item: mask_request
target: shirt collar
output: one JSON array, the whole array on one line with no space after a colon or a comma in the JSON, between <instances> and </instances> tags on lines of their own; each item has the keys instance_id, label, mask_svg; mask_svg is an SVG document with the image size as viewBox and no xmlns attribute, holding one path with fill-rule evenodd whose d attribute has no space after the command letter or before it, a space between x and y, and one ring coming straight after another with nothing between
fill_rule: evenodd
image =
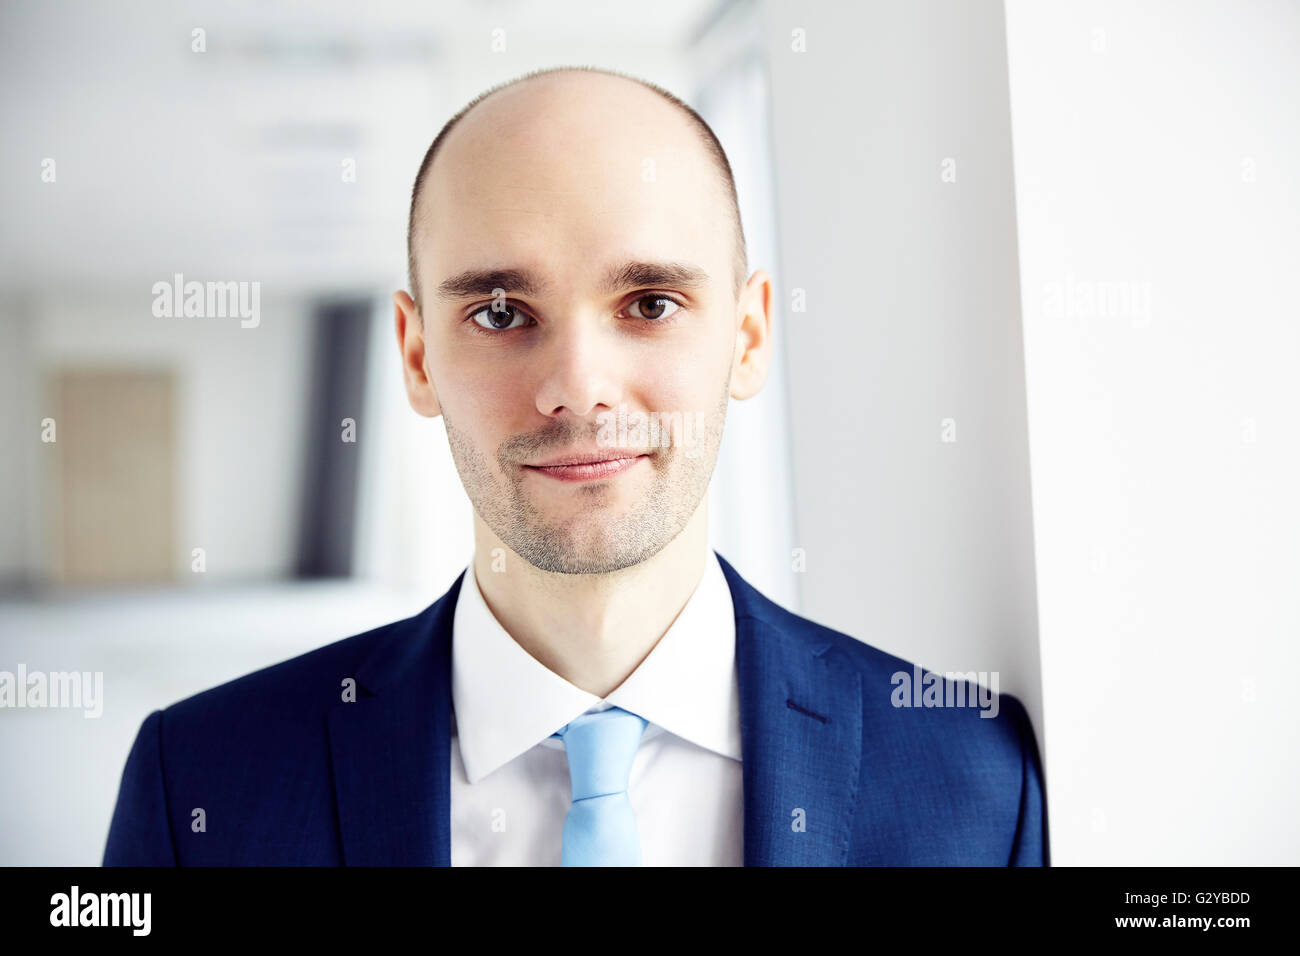
<instances>
[{"instance_id":1,"label":"shirt collar","mask_svg":"<svg viewBox=\"0 0 1300 956\"><path fill-rule=\"evenodd\" d=\"M454 613L452 644L452 688L455 729L467 777L473 784L539 743L553 743L549 736L582 713L617 705L648 720L646 739L665 730L701 747L738 761L741 757L738 681L735 666L735 617L730 589L713 548L709 548L702 579L669 629L632 674L604 699L578 688L534 659L505 631L487 607L475 577L473 561L467 566Z\"/></svg>"}]
</instances>

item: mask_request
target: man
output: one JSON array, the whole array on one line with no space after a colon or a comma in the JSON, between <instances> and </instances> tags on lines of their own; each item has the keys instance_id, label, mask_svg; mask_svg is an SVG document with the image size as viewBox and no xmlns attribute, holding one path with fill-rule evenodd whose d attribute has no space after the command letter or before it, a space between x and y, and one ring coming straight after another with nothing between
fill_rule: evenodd
<instances>
[{"instance_id":1,"label":"man","mask_svg":"<svg viewBox=\"0 0 1300 956\"><path fill-rule=\"evenodd\" d=\"M619 74L586 68L534 73L478 97L433 142L415 182L408 235L411 293L395 294L396 329L410 405L422 416L443 416L455 465L475 509L472 562L439 600L417 616L313 651L151 713L129 754L105 855L105 864L776 865L1047 864L1046 818L1036 740L1021 703L1004 695L993 719L971 708L896 708L893 677L911 664L786 611L755 591L707 542L707 494L729 398L746 399L761 389L770 357L771 278L761 269L749 277L732 175L724 152L703 120L664 90Z\"/></svg>"}]
</instances>

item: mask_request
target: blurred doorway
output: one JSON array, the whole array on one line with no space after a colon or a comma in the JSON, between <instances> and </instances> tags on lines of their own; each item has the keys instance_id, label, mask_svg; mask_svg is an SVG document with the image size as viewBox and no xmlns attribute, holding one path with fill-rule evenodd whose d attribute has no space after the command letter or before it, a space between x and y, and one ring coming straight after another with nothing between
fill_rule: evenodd
<instances>
[{"instance_id":1,"label":"blurred doorway","mask_svg":"<svg viewBox=\"0 0 1300 956\"><path fill-rule=\"evenodd\" d=\"M54 483L49 529L57 579L65 585L84 585L170 582L175 573L174 524L176 453L175 382L169 370L60 369L51 375L50 392L55 410Z\"/></svg>"}]
</instances>

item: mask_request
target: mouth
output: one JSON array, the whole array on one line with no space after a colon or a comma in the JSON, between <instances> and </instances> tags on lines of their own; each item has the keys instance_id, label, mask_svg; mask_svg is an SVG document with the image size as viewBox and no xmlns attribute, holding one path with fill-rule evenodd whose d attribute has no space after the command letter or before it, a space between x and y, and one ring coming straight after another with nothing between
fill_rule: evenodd
<instances>
[{"instance_id":1,"label":"mouth","mask_svg":"<svg viewBox=\"0 0 1300 956\"><path fill-rule=\"evenodd\" d=\"M639 465L642 460L648 458L647 454L585 462L543 465L523 465L526 470L557 480L569 482L577 482L607 479L621 474Z\"/></svg>"}]
</instances>

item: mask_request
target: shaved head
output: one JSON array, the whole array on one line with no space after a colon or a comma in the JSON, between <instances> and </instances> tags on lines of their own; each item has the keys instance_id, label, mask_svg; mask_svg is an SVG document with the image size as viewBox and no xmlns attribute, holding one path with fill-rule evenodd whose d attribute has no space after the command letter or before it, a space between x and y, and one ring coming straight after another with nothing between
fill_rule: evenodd
<instances>
[{"instance_id":1,"label":"shaved head","mask_svg":"<svg viewBox=\"0 0 1300 956\"><path fill-rule=\"evenodd\" d=\"M748 273L747 253L732 170L724 150L713 131L697 112L677 97L655 84L614 71L592 67L558 67L535 71L491 88L474 98L448 121L435 138L424 156L413 186L408 223L408 281L413 300L423 315L423 302L417 251L428 217L438 215L438 209L423 209L422 201L434 162L452 133L480 104L499 93L528 84L564 77L581 77L585 74L590 80L634 84L640 89L631 92L649 92L671 107L674 113L689 125L701 150L700 157L715 172L719 213L728 219L731 236L732 287L734 296L738 296ZM654 126L645 129L647 157L655 149ZM652 166L628 171L639 181L655 174Z\"/></svg>"}]
</instances>

